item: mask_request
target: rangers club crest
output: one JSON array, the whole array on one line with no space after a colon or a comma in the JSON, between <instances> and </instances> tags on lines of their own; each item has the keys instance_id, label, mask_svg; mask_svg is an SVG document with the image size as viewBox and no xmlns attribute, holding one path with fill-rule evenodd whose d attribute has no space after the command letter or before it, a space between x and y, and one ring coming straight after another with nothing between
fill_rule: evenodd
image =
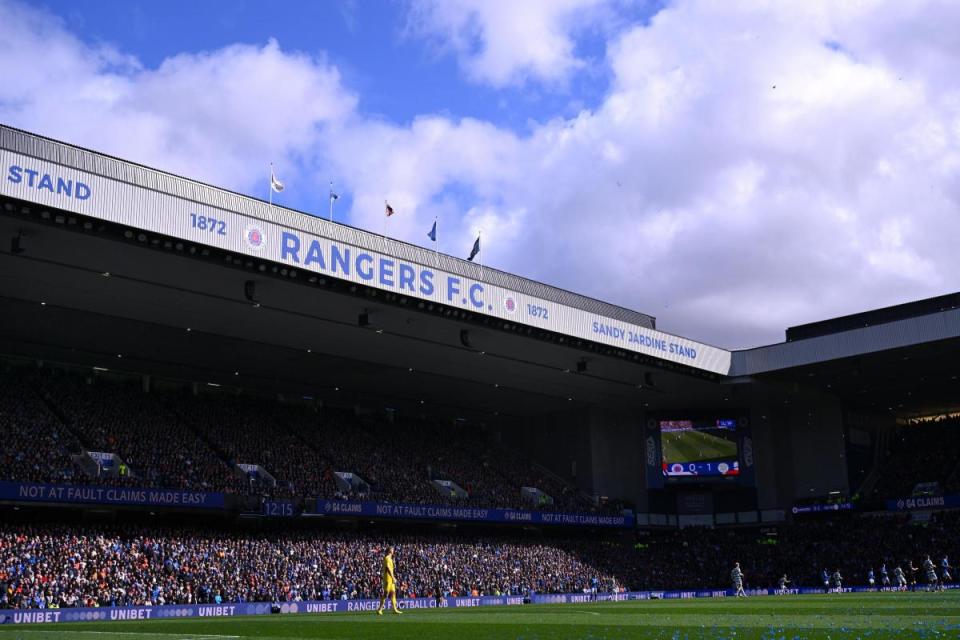
<instances>
[{"instance_id":1,"label":"rangers club crest","mask_svg":"<svg viewBox=\"0 0 960 640\"><path fill-rule=\"evenodd\" d=\"M515 313L517 308L517 304L515 300L512 296L509 296L504 300L503 305L505 311L511 314Z\"/></svg>"},{"instance_id":2,"label":"rangers club crest","mask_svg":"<svg viewBox=\"0 0 960 640\"><path fill-rule=\"evenodd\" d=\"M265 243L265 235L262 229L255 225L249 225L245 228L244 239L246 243L251 249L258 250L262 249Z\"/></svg>"}]
</instances>

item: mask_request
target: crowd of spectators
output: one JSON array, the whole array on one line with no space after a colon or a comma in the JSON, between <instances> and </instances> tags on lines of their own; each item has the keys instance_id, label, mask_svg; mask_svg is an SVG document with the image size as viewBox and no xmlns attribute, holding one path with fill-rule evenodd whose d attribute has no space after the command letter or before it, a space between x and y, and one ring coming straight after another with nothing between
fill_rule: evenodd
<instances>
[{"instance_id":1,"label":"crowd of spectators","mask_svg":"<svg viewBox=\"0 0 960 640\"><path fill-rule=\"evenodd\" d=\"M583 592L593 587L644 590L726 589L733 562L741 563L747 588L772 588L785 573L794 586L822 587L822 573L839 571L849 584L866 585L871 568L879 587L882 564L892 578L896 566L902 567L910 580L924 581L916 570L928 554L938 562L959 552L955 531L960 514L945 512L919 527L907 517L841 517L764 529L692 529L651 532L635 542L622 539L454 536L303 530L265 533L179 528L0 525L0 607L92 606L375 598L379 595L382 556L389 545L395 547L398 592L408 597L442 595L481 595Z\"/></svg>"},{"instance_id":2,"label":"crowd of spectators","mask_svg":"<svg viewBox=\"0 0 960 640\"><path fill-rule=\"evenodd\" d=\"M891 438L880 467L880 474L873 488L873 496L884 498L910 496L915 485L922 482L937 482L945 492L960 490L960 417L944 417L937 420L901 426Z\"/></svg>"},{"instance_id":3,"label":"crowd of spectators","mask_svg":"<svg viewBox=\"0 0 960 640\"><path fill-rule=\"evenodd\" d=\"M195 432L203 434L205 442L232 465L241 464L258 465L269 473L277 484L255 475L246 476L252 492L265 493L278 497L333 495L336 490L329 461L323 459L313 447L299 437L293 423L310 421L312 412L305 407L290 407L241 397L214 396L179 398L175 404L171 402L171 411ZM312 421L320 419L314 413Z\"/></svg>"},{"instance_id":4,"label":"crowd of spectators","mask_svg":"<svg viewBox=\"0 0 960 640\"><path fill-rule=\"evenodd\" d=\"M415 487L417 502L441 502L480 507L504 507L521 509L585 511L595 511L594 505L579 492L560 480L538 469L531 461L523 459L490 442L478 431L465 427L438 425L421 422L379 422L370 421L350 429L337 429L343 433L367 432L374 443L388 443L390 455L389 460L381 452L367 460L355 460L358 472L389 500L402 501L410 495L411 487ZM466 498L441 495L428 480L447 480L455 483L467 492ZM525 486L538 488L555 500L552 504L530 502L523 499L520 489Z\"/></svg>"},{"instance_id":5,"label":"crowd of spectators","mask_svg":"<svg viewBox=\"0 0 960 640\"><path fill-rule=\"evenodd\" d=\"M119 528L43 527L0 525L0 608L99 606L372 598L380 595L381 559L388 545L395 546L399 594L411 597L434 595L438 585L444 595L505 594L582 591L589 588L592 579L611 577L580 559L579 548L586 543L569 542L549 543L497 538L470 540L438 535L381 537L356 533L289 533L265 535L196 530L154 530L137 527Z\"/></svg>"},{"instance_id":6,"label":"crowd of spectators","mask_svg":"<svg viewBox=\"0 0 960 640\"><path fill-rule=\"evenodd\" d=\"M403 441L404 434L392 431L390 423L367 420L362 421L348 415L336 414L311 423L299 422L294 428L338 471L348 471L356 474L369 485L371 494L382 501L434 504L440 502L441 498L436 489L429 481L426 467L417 451L410 452Z\"/></svg>"},{"instance_id":7,"label":"crowd of spectators","mask_svg":"<svg viewBox=\"0 0 960 640\"><path fill-rule=\"evenodd\" d=\"M414 423L399 421L394 423L383 423L372 425L376 441L389 442L397 457L409 464L407 475L418 475L428 491L432 491L431 499L481 507L487 506L520 507L520 487L512 484L483 461L480 455L483 449L462 430L456 427L447 427L442 431L435 425L420 422ZM468 493L467 499L440 495L431 480L444 480L454 482ZM401 487L394 487L392 494L402 493Z\"/></svg>"},{"instance_id":8,"label":"crowd of spectators","mask_svg":"<svg viewBox=\"0 0 960 640\"><path fill-rule=\"evenodd\" d=\"M595 505L580 492L556 477L542 470L531 460L525 459L504 448L500 447L495 450L489 449L484 453L484 463L491 465L514 486L534 487L548 495L554 501L550 505L542 504L538 508L565 511L589 511L595 509ZM525 503L528 508L531 503Z\"/></svg>"},{"instance_id":9,"label":"crowd of spectators","mask_svg":"<svg viewBox=\"0 0 960 640\"><path fill-rule=\"evenodd\" d=\"M938 562L945 555L951 558L960 551L960 540L954 535L960 520L960 512L940 513L924 526L920 526L907 516L844 516L804 521L767 530L713 529L692 528L653 534L640 540L638 560L622 578L629 584L639 583L650 589L711 589L728 586L725 578L736 560L741 563L747 587L772 588L782 574L787 574L794 586L820 587L822 570L832 574L837 568L850 584L866 585L868 571L873 568L879 586L881 565L885 564L891 577L895 566L901 565L906 572L911 563L918 568L927 553Z\"/></svg>"},{"instance_id":10,"label":"crowd of spectators","mask_svg":"<svg viewBox=\"0 0 960 640\"><path fill-rule=\"evenodd\" d=\"M129 384L94 384L93 379L49 373L35 378L39 391L58 412L65 422L66 428L76 436L87 450L117 454L131 473L121 476L94 476L90 479L103 483L210 491L232 491L242 488L241 478L198 437L196 431L179 421L163 407L157 397ZM74 480L83 481L84 477L77 475Z\"/></svg>"},{"instance_id":11,"label":"crowd of spectators","mask_svg":"<svg viewBox=\"0 0 960 640\"><path fill-rule=\"evenodd\" d=\"M0 479L39 482L59 482L72 481L78 472L70 457L70 453L80 453L80 445L59 422L57 418L31 390L29 381L26 377L0 371L0 473Z\"/></svg>"},{"instance_id":12,"label":"crowd of spectators","mask_svg":"<svg viewBox=\"0 0 960 640\"><path fill-rule=\"evenodd\" d=\"M389 502L576 511L593 510L593 506L581 493L526 461L497 448L471 428L426 423L364 418L331 412L325 416L311 406L240 395L145 391L139 382L124 382L52 369L20 370L3 374L10 378L0 397L0 417L12 435L3 442L4 477L15 480L127 485L297 498L318 497L335 499L368 497ZM76 466L69 455L84 450L116 454L125 473L91 473L90 466ZM532 503L522 498L521 486L535 486L553 498L553 503ZM353 472L367 484L360 488L348 488L335 480L337 472ZM450 480L466 491L466 496L440 490L435 480ZM237 464L258 465L266 474L239 472Z\"/></svg>"}]
</instances>

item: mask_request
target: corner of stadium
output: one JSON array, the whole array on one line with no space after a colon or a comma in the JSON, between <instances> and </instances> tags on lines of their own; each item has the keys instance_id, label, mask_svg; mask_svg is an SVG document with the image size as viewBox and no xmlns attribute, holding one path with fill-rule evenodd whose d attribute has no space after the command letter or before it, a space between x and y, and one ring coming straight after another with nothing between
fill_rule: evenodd
<instances>
[{"instance_id":1,"label":"corner of stadium","mask_svg":"<svg viewBox=\"0 0 960 640\"><path fill-rule=\"evenodd\" d=\"M960 410L960 293L788 328L783 342L747 350L728 350L672 334L645 314L269 203L16 129L0 125L0 368L8 380L36 376L79 380L92 395L102 388L135 388L141 393L310 411L319 419L377 425L373 440L391 450L390 434L423 427L440 440L482 442L484 457L506 450L583 502L582 512L541 510L538 506L447 501L407 503L316 495L229 494L213 507L89 498L37 498L51 482L1 476L0 513L9 526L217 528L269 536L291 531L391 537L434 536L532 541L568 540L641 550L678 542L694 544L704 535L776 543L802 524L812 530L854 520L908 528L960 507L960 498L949 493L958 475L956 460L897 485L884 483L905 429L952 420ZM648 596L674 587L663 577L624 586ZM727 590L728 556L723 575L711 575L702 594ZM53 397L43 396L65 431L74 423ZM931 494L915 489L926 480L939 485ZM93 451L89 436L81 434L85 457ZM226 460L230 462L267 466L267 460Z\"/></svg>"}]
</instances>

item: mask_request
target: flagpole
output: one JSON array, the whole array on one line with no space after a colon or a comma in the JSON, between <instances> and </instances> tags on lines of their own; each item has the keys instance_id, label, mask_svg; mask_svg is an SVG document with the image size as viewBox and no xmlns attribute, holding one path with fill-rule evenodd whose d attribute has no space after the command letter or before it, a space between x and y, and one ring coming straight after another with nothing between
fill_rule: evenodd
<instances>
[{"instance_id":1,"label":"flagpole","mask_svg":"<svg viewBox=\"0 0 960 640\"><path fill-rule=\"evenodd\" d=\"M384 220L383 227L383 232L382 234L385 240L387 236L387 229L389 217L388 212L388 202L385 198Z\"/></svg>"},{"instance_id":2,"label":"flagpole","mask_svg":"<svg viewBox=\"0 0 960 640\"><path fill-rule=\"evenodd\" d=\"M333 187L333 183L334 182L330 181L330 189L329 198L330 202L329 207L330 207L329 212L329 220L332 224L333 217L334 197Z\"/></svg>"},{"instance_id":3,"label":"flagpole","mask_svg":"<svg viewBox=\"0 0 960 640\"><path fill-rule=\"evenodd\" d=\"M268 198L270 207L272 210L272 204L273 182L274 172L273 167L273 163L270 163L271 173L271 177L268 188L269 194Z\"/></svg>"},{"instance_id":4,"label":"flagpole","mask_svg":"<svg viewBox=\"0 0 960 640\"><path fill-rule=\"evenodd\" d=\"M480 258L479 262L480 264L480 280L482 281L484 280L483 267L483 262L484 258L483 254L482 229L478 230L478 238L480 242L480 252L479 250Z\"/></svg>"},{"instance_id":5,"label":"flagpole","mask_svg":"<svg viewBox=\"0 0 960 640\"><path fill-rule=\"evenodd\" d=\"M435 232L434 234L435 256L435 266L439 269L439 251L438 247L439 241L438 216L435 216L435 223L434 228Z\"/></svg>"}]
</instances>

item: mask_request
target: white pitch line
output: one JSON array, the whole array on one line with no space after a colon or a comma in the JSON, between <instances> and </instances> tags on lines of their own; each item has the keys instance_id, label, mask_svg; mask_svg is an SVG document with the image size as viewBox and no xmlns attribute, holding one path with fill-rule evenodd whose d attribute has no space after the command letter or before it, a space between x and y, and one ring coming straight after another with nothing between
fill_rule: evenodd
<instances>
[{"instance_id":1,"label":"white pitch line","mask_svg":"<svg viewBox=\"0 0 960 640\"><path fill-rule=\"evenodd\" d=\"M66 629L56 629L56 635L65 635L69 634L74 636L78 635L115 636L132 636L171 637L180 640L190 640L239 639L244 636L232 635L190 634L178 633L152 632L147 631L143 632L124 632ZM39 634L49 635L55 632L51 630L40 630L18 629L16 633Z\"/></svg>"},{"instance_id":2,"label":"white pitch line","mask_svg":"<svg viewBox=\"0 0 960 640\"><path fill-rule=\"evenodd\" d=\"M602 615L598 612L586 610L575 609L571 609L568 611L574 612L591 614L592 615L599 616Z\"/></svg>"},{"instance_id":3,"label":"white pitch line","mask_svg":"<svg viewBox=\"0 0 960 640\"><path fill-rule=\"evenodd\" d=\"M139 636L147 635L157 637L173 637L183 640L233 639L238 639L242 637L237 635L188 634L180 633L146 632L123 632L101 631L71 630L66 633L71 632L75 634L91 634L113 636L111 635L126 636L132 635Z\"/></svg>"}]
</instances>

